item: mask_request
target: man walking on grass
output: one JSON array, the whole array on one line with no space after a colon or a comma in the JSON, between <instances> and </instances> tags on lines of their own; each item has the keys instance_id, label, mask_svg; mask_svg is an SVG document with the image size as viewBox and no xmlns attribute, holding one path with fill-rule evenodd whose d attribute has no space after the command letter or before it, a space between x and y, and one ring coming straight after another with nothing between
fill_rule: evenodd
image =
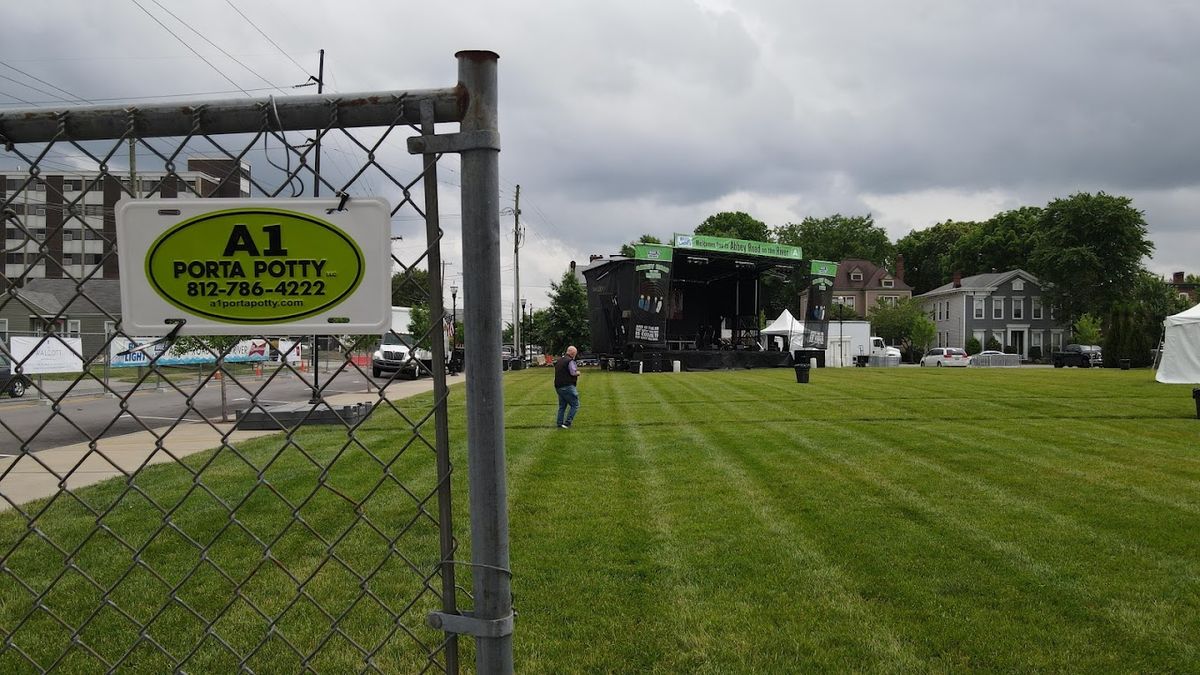
<instances>
[{"instance_id":1,"label":"man walking on grass","mask_svg":"<svg viewBox=\"0 0 1200 675\"><path fill-rule=\"evenodd\" d=\"M554 384L557 394L559 403L557 417L557 425L563 429L569 429L579 407L579 395L576 385L579 373L576 361L577 350L575 346L568 346L565 355L559 358L555 365L555 373Z\"/></svg>"}]
</instances>

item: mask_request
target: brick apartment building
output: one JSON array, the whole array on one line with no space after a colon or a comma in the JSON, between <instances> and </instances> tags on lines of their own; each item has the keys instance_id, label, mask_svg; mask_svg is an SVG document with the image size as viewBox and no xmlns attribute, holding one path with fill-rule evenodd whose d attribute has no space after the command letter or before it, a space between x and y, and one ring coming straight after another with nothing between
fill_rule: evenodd
<instances>
[{"instance_id":1,"label":"brick apartment building","mask_svg":"<svg viewBox=\"0 0 1200 675\"><path fill-rule=\"evenodd\" d=\"M0 210L3 214L3 273L0 277L0 289L23 284L27 279L84 277L92 274L96 265L102 268L91 279L117 279L119 275L116 255L104 257L115 247L115 205L119 200L132 194L142 198L246 197L250 195L250 165L226 158L191 157L187 162L187 170L164 182L166 172L143 172L138 174L136 183L131 185L129 177L90 171L54 173L47 171L31 178L27 171L0 167Z\"/></svg>"},{"instance_id":2,"label":"brick apartment building","mask_svg":"<svg viewBox=\"0 0 1200 675\"><path fill-rule=\"evenodd\" d=\"M1182 271L1178 271L1173 274L1172 279L1169 284L1178 295L1193 304L1200 302L1200 284L1188 282L1186 279L1186 274Z\"/></svg>"}]
</instances>

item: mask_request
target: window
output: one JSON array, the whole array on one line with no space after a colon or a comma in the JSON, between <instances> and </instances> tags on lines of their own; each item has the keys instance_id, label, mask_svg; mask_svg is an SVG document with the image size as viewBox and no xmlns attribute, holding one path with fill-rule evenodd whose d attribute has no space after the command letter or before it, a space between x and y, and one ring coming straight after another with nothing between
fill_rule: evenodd
<instances>
[{"instance_id":1,"label":"window","mask_svg":"<svg viewBox=\"0 0 1200 675\"><path fill-rule=\"evenodd\" d=\"M92 229L85 229L84 232L84 239L89 240L102 240L103 238L102 233L99 232Z\"/></svg>"},{"instance_id":2,"label":"window","mask_svg":"<svg viewBox=\"0 0 1200 675\"><path fill-rule=\"evenodd\" d=\"M863 281L863 276L862 271L857 268L850 273L850 281Z\"/></svg>"},{"instance_id":3,"label":"window","mask_svg":"<svg viewBox=\"0 0 1200 675\"><path fill-rule=\"evenodd\" d=\"M1063 336L1061 331L1052 331L1051 336L1051 346L1052 350L1057 351L1061 351L1062 347L1062 342Z\"/></svg>"},{"instance_id":4,"label":"window","mask_svg":"<svg viewBox=\"0 0 1200 675\"><path fill-rule=\"evenodd\" d=\"M944 315L946 320L950 320L950 307L951 303L948 300L944 302Z\"/></svg>"},{"instance_id":5,"label":"window","mask_svg":"<svg viewBox=\"0 0 1200 675\"><path fill-rule=\"evenodd\" d=\"M898 304L898 296L881 296L880 301L885 305L891 307L896 307Z\"/></svg>"},{"instance_id":6,"label":"window","mask_svg":"<svg viewBox=\"0 0 1200 675\"><path fill-rule=\"evenodd\" d=\"M1015 297L1012 300L1012 319L1019 320L1024 318L1023 309L1023 298Z\"/></svg>"},{"instance_id":7,"label":"window","mask_svg":"<svg viewBox=\"0 0 1200 675\"><path fill-rule=\"evenodd\" d=\"M45 205L36 205L33 209L33 215L38 216L46 216L46 209Z\"/></svg>"},{"instance_id":8,"label":"window","mask_svg":"<svg viewBox=\"0 0 1200 675\"><path fill-rule=\"evenodd\" d=\"M63 229L63 241L71 241L77 239L82 239L82 233L80 233L76 230L68 229Z\"/></svg>"},{"instance_id":9,"label":"window","mask_svg":"<svg viewBox=\"0 0 1200 675\"><path fill-rule=\"evenodd\" d=\"M85 254L85 263L88 265L101 265L103 258L103 254Z\"/></svg>"},{"instance_id":10,"label":"window","mask_svg":"<svg viewBox=\"0 0 1200 675\"><path fill-rule=\"evenodd\" d=\"M1043 318L1042 306L1040 297L1031 297L1032 315L1032 319L1039 320Z\"/></svg>"},{"instance_id":11,"label":"window","mask_svg":"<svg viewBox=\"0 0 1200 675\"><path fill-rule=\"evenodd\" d=\"M6 182L6 188L8 192L18 192L23 182L21 179L13 178L7 178L5 182Z\"/></svg>"},{"instance_id":12,"label":"window","mask_svg":"<svg viewBox=\"0 0 1200 675\"><path fill-rule=\"evenodd\" d=\"M81 320L67 320L67 333L69 337L79 337L81 332Z\"/></svg>"},{"instance_id":13,"label":"window","mask_svg":"<svg viewBox=\"0 0 1200 675\"><path fill-rule=\"evenodd\" d=\"M882 279L881 282L881 286L884 288L894 288L894 279Z\"/></svg>"},{"instance_id":14,"label":"window","mask_svg":"<svg viewBox=\"0 0 1200 675\"><path fill-rule=\"evenodd\" d=\"M25 263L25 257L24 253L19 252L17 253L9 253L5 254L5 262L8 264L15 264L20 265Z\"/></svg>"},{"instance_id":15,"label":"window","mask_svg":"<svg viewBox=\"0 0 1200 675\"><path fill-rule=\"evenodd\" d=\"M981 347L986 343L986 332L982 330L974 330L973 333L973 338L978 341Z\"/></svg>"},{"instance_id":16,"label":"window","mask_svg":"<svg viewBox=\"0 0 1200 675\"><path fill-rule=\"evenodd\" d=\"M851 295L852 296L834 296L834 304L840 304L845 306L851 309L853 309L855 305L855 297Z\"/></svg>"},{"instance_id":17,"label":"window","mask_svg":"<svg viewBox=\"0 0 1200 675\"><path fill-rule=\"evenodd\" d=\"M1036 347L1040 349L1043 345L1043 331L1032 331L1030 334L1030 347Z\"/></svg>"},{"instance_id":18,"label":"window","mask_svg":"<svg viewBox=\"0 0 1200 675\"><path fill-rule=\"evenodd\" d=\"M106 338L113 335L116 330L115 326L115 322L111 321L104 321L104 329Z\"/></svg>"},{"instance_id":19,"label":"window","mask_svg":"<svg viewBox=\"0 0 1200 675\"><path fill-rule=\"evenodd\" d=\"M993 308L992 317L994 319L1004 319L1004 298L998 297L992 297L992 310Z\"/></svg>"},{"instance_id":20,"label":"window","mask_svg":"<svg viewBox=\"0 0 1200 675\"><path fill-rule=\"evenodd\" d=\"M1024 280L1019 278L1013 280L1012 285L1012 291L1024 291Z\"/></svg>"},{"instance_id":21,"label":"window","mask_svg":"<svg viewBox=\"0 0 1200 675\"><path fill-rule=\"evenodd\" d=\"M980 297L975 297L973 300L973 318L978 319L983 319L985 310L984 307L984 298Z\"/></svg>"},{"instance_id":22,"label":"window","mask_svg":"<svg viewBox=\"0 0 1200 675\"><path fill-rule=\"evenodd\" d=\"M93 204L86 204L84 207L84 214L90 216L102 216L104 212L103 209L104 209L103 205Z\"/></svg>"},{"instance_id":23,"label":"window","mask_svg":"<svg viewBox=\"0 0 1200 675\"><path fill-rule=\"evenodd\" d=\"M80 179L67 179L63 181L64 191L71 192L77 192L82 190L82 185L83 181Z\"/></svg>"},{"instance_id":24,"label":"window","mask_svg":"<svg viewBox=\"0 0 1200 675\"><path fill-rule=\"evenodd\" d=\"M79 254L63 254L62 259L62 264L65 266L69 266L74 265L80 263L76 256Z\"/></svg>"},{"instance_id":25,"label":"window","mask_svg":"<svg viewBox=\"0 0 1200 675\"><path fill-rule=\"evenodd\" d=\"M8 319L0 319L0 342L8 343Z\"/></svg>"},{"instance_id":26,"label":"window","mask_svg":"<svg viewBox=\"0 0 1200 675\"><path fill-rule=\"evenodd\" d=\"M942 316L942 309L943 305L942 305L941 301L937 301L935 305L935 321L941 321L943 317Z\"/></svg>"}]
</instances>

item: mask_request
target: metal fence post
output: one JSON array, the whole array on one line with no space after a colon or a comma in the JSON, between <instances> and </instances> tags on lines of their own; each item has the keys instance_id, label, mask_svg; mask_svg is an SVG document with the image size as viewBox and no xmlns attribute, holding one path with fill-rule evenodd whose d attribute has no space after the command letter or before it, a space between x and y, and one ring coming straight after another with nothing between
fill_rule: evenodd
<instances>
[{"instance_id":1,"label":"metal fence post","mask_svg":"<svg viewBox=\"0 0 1200 675\"><path fill-rule=\"evenodd\" d=\"M498 148L475 148L461 152L463 249L467 394L467 439L470 521L475 619L490 621L511 619L512 612L501 369L500 359L501 327L499 197ZM457 53L460 85L466 91L467 105L460 129L463 134L497 132L497 54L487 51L464 51ZM495 637L476 637L476 665L478 673L511 673L513 669L512 636L508 634Z\"/></svg>"}]
</instances>

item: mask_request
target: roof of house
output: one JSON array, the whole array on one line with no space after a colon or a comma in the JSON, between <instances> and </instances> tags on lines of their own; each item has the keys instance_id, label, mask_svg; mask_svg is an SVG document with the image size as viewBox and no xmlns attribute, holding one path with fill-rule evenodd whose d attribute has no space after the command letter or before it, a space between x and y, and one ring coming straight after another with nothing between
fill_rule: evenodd
<instances>
[{"instance_id":1,"label":"roof of house","mask_svg":"<svg viewBox=\"0 0 1200 675\"><path fill-rule=\"evenodd\" d=\"M980 274L962 278L957 286L952 282L936 288L917 297L924 297L951 293L989 291L1019 275L1032 282L1039 283L1037 277L1030 273L1019 268L1013 270Z\"/></svg>"},{"instance_id":2,"label":"roof of house","mask_svg":"<svg viewBox=\"0 0 1200 675\"><path fill-rule=\"evenodd\" d=\"M22 289L14 289L10 292L18 297L9 301L14 307L19 306L34 313L53 315L58 313L63 306L53 295Z\"/></svg>"},{"instance_id":3,"label":"roof of house","mask_svg":"<svg viewBox=\"0 0 1200 675\"><path fill-rule=\"evenodd\" d=\"M23 287L17 291L23 297L53 314L60 312L64 306L68 308L64 314L70 315L93 314L110 314L117 317L121 314L120 281L115 279L94 279L83 282L83 291L79 291L79 282L73 279L36 278L28 280Z\"/></svg>"},{"instance_id":4,"label":"roof of house","mask_svg":"<svg viewBox=\"0 0 1200 675\"><path fill-rule=\"evenodd\" d=\"M906 290L911 291L912 287L900 279L896 278L886 268L864 259L846 259L838 262L838 270L833 287L834 291L859 290ZM862 272L863 278L857 281L851 279L851 273L856 269ZM894 279L894 286L885 289L881 282L885 279Z\"/></svg>"}]
</instances>

